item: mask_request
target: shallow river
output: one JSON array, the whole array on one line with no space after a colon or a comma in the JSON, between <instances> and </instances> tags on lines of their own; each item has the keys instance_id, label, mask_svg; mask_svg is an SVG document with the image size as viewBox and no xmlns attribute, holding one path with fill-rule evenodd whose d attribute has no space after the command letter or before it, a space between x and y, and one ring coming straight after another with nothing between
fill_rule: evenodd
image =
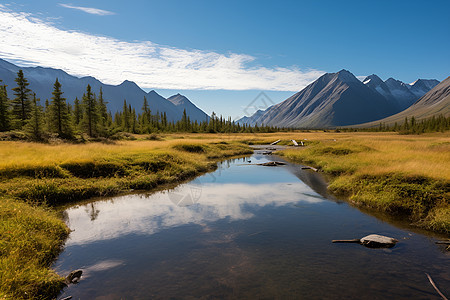
<instances>
[{"instance_id":1,"label":"shallow river","mask_svg":"<svg viewBox=\"0 0 450 300\"><path fill-rule=\"evenodd\" d=\"M434 243L437 237L404 226L394 225L364 213L327 195L325 185L319 174L291 165L272 167L254 165L274 158L256 153L251 157L221 163L217 170L173 189L147 194L137 194L101 199L69 207L64 212L67 224L73 231L66 243L65 248L53 266L58 273L64 275L75 269L82 269L84 273L80 283L66 288L59 298L70 296L77 299L307 299L441 299L430 284L425 273L429 273L442 292L450 296L450 253ZM392 249L370 249L357 244L333 244L330 240L359 238L372 233L398 238L399 243Z\"/></svg>"}]
</instances>

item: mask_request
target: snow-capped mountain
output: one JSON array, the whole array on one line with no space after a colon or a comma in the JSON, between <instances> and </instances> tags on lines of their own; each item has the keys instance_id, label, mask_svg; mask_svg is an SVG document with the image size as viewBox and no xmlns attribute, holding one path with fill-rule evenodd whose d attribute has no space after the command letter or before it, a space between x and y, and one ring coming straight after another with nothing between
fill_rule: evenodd
<instances>
[{"instance_id":1,"label":"snow-capped mountain","mask_svg":"<svg viewBox=\"0 0 450 300\"><path fill-rule=\"evenodd\" d=\"M435 80L428 80L420 79L410 85L391 78L385 81L374 74L367 76L361 83L353 74L346 70L342 70L336 73L327 73L305 88L284 101L265 110L257 112L252 116L239 119L238 123L255 124L263 124L284 127L300 127L307 128L330 127L352 125L371 122L366 120L377 120L399 112L409 107L439 82Z\"/></svg>"},{"instance_id":2,"label":"snow-capped mountain","mask_svg":"<svg viewBox=\"0 0 450 300\"><path fill-rule=\"evenodd\" d=\"M410 91L415 95L420 98L437 85L439 84L439 81L434 79L426 80L428 79L419 79L409 85L410 87Z\"/></svg>"},{"instance_id":3,"label":"snow-capped mountain","mask_svg":"<svg viewBox=\"0 0 450 300\"><path fill-rule=\"evenodd\" d=\"M252 125L256 123L284 127L322 128L357 124L374 120L390 115L396 112L396 107L382 95L368 87L356 78L353 74L346 70L342 70L336 73L328 73L322 76L302 90L279 104L272 106L262 113L259 118L250 117L249 120Z\"/></svg>"},{"instance_id":4,"label":"snow-capped mountain","mask_svg":"<svg viewBox=\"0 0 450 300\"><path fill-rule=\"evenodd\" d=\"M387 99L392 102L396 105L399 111L403 110L410 106L422 96L430 90L440 82L434 79L430 80L420 79L411 84L406 84L401 81L391 78L385 81L381 80L377 75L373 74L365 78L363 81L364 84L382 95Z\"/></svg>"},{"instance_id":5,"label":"snow-capped mountain","mask_svg":"<svg viewBox=\"0 0 450 300\"><path fill-rule=\"evenodd\" d=\"M396 100L400 110L402 110L408 107L414 103L418 98L417 96L413 94L410 90L410 85L406 84L401 81L391 78L390 78L385 81L385 82L389 89L391 93L394 97Z\"/></svg>"},{"instance_id":6,"label":"snow-capped mountain","mask_svg":"<svg viewBox=\"0 0 450 300\"><path fill-rule=\"evenodd\" d=\"M437 115L442 115L446 117L450 117L450 77L448 77L433 88L424 95L412 105L408 108L396 114L374 122L359 125L359 127L372 127L377 126L381 123L392 125L396 122L400 125L406 118L410 118L414 116L417 120L430 118ZM434 85L434 82L430 83Z\"/></svg>"},{"instance_id":7,"label":"snow-capped mountain","mask_svg":"<svg viewBox=\"0 0 450 300\"><path fill-rule=\"evenodd\" d=\"M398 105L397 101L393 95L392 95L391 91L386 83L380 78L377 75L373 74L371 75L366 77L363 81L364 84L368 87L379 93L387 99L392 102L397 104ZM401 109L400 106L399 109Z\"/></svg>"}]
</instances>

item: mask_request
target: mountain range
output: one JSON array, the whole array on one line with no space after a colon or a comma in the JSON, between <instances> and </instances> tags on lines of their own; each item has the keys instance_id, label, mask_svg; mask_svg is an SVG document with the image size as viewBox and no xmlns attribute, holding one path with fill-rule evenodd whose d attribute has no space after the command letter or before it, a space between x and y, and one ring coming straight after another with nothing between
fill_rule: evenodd
<instances>
[{"instance_id":1,"label":"mountain range","mask_svg":"<svg viewBox=\"0 0 450 300\"><path fill-rule=\"evenodd\" d=\"M260 124L282 127L309 128L322 128L354 125L379 120L397 113L409 107L439 83L436 79L427 80L420 79L411 84L406 84L392 78L384 81L374 74L367 77L361 82L350 71L342 70L336 73L326 73L299 92L280 103L272 106L263 111L259 111L249 117L245 117L238 120L241 124L245 123L251 125Z\"/></svg>"},{"instance_id":2,"label":"mountain range","mask_svg":"<svg viewBox=\"0 0 450 300\"><path fill-rule=\"evenodd\" d=\"M101 87L104 99L108 102L108 109L114 112L122 110L124 100L138 111L141 109L144 97L146 97L150 108L153 114L165 112L169 121L181 120L184 108L192 121L196 120L200 122L209 119L208 115L196 106L185 97L179 94L166 99L153 90L146 92L139 87L136 83L126 80L118 85L114 85L104 84L95 78L90 76L81 78L70 75L63 70L50 68L36 67L20 67L0 58L0 78L7 86L9 98L12 98L13 94L11 89L16 86L15 79L19 70L22 69L25 77L30 84L29 87L40 100L51 99L54 83L57 77L62 86L63 95L69 103L73 103L77 96L80 101L89 83L94 93L98 94Z\"/></svg>"},{"instance_id":3,"label":"mountain range","mask_svg":"<svg viewBox=\"0 0 450 300\"><path fill-rule=\"evenodd\" d=\"M358 127L372 127L377 126L381 123L392 125L396 122L400 124L407 118L414 116L417 120L430 118L434 116L441 115L446 117L450 116L450 76L449 76L429 91L412 105L406 109L396 114L377 121L358 125Z\"/></svg>"}]
</instances>

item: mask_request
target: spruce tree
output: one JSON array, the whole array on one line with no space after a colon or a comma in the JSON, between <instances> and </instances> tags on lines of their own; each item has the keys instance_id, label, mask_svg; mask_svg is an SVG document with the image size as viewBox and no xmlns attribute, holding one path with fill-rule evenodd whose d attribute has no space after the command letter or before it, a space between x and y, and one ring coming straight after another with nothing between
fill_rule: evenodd
<instances>
[{"instance_id":1,"label":"spruce tree","mask_svg":"<svg viewBox=\"0 0 450 300\"><path fill-rule=\"evenodd\" d=\"M49 108L50 112L49 118L51 131L58 133L59 137L64 137L66 138L72 136L72 131L70 125L70 121L68 113L68 107L67 109L66 99L62 97L63 93L61 89L61 85L57 78L54 84L54 88L52 93L53 97Z\"/></svg>"},{"instance_id":2,"label":"spruce tree","mask_svg":"<svg viewBox=\"0 0 450 300\"><path fill-rule=\"evenodd\" d=\"M30 117L27 121L26 125L24 126L25 132L29 135L31 139L38 141L42 140L44 136L44 118L43 109L41 105L39 104L40 100L36 98L36 94L34 92L31 108Z\"/></svg>"},{"instance_id":3,"label":"spruce tree","mask_svg":"<svg viewBox=\"0 0 450 300\"><path fill-rule=\"evenodd\" d=\"M74 125L77 129L80 125L83 117L83 111L82 106L78 98L77 97L74 101L73 120Z\"/></svg>"},{"instance_id":4,"label":"spruce tree","mask_svg":"<svg viewBox=\"0 0 450 300\"><path fill-rule=\"evenodd\" d=\"M131 114L132 120L131 118L132 129L132 133L138 133L137 128L137 126L136 113L134 108L132 108Z\"/></svg>"},{"instance_id":5,"label":"spruce tree","mask_svg":"<svg viewBox=\"0 0 450 300\"><path fill-rule=\"evenodd\" d=\"M98 99L98 109L99 123L102 127L102 128L106 127L108 116L107 106L106 105L108 102L105 101L103 97L102 87L100 87L100 91Z\"/></svg>"},{"instance_id":6,"label":"spruce tree","mask_svg":"<svg viewBox=\"0 0 450 300\"><path fill-rule=\"evenodd\" d=\"M130 125L130 119L128 111L128 106L125 98L124 101L122 115L122 130L125 131L129 131Z\"/></svg>"},{"instance_id":7,"label":"spruce tree","mask_svg":"<svg viewBox=\"0 0 450 300\"><path fill-rule=\"evenodd\" d=\"M29 84L26 78L25 78L22 70L19 70L15 79L16 83L17 83L17 87L13 88L14 94L16 96L12 101L12 115L14 119L15 124L15 128L22 129L30 115L31 107L30 94L31 90L28 87Z\"/></svg>"},{"instance_id":8,"label":"spruce tree","mask_svg":"<svg viewBox=\"0 0 450 300\"><path fill-rule=\"evenodd\" d=\"M142 108L142 116L140 120L141 121L140 123L142 131L143 132L151 133L150 132L151 113L151 111L148 104L147 98L144 95L144 100Z\"/></svg>"},{"instance_id":9,"label":"spruce tree","mask_svg":"<svg viewBox=\"0 0 450 300\"><path fill-rule=\"evenodd\" d=\"M5 131L7 131L11 129L10 125L10 116L9 101L8 101L6 85L0 85L0 132ZM0 83L2 82L0 79Z\"/></svg>"},{"instance_id":10,"label":"spruce tree","mask_svg":"<svg viewBox=\"0 0 450 300\"><path fill-rule=\"evenodd\" d=\"M84 94L83 99L83 105L84 115L83 122L89 136L94 136L96 133L98 119L97 114L97 105L96 100L92 92L91 87L89 84L86 89L86 94Z\"/></svg>"}]
</instances>

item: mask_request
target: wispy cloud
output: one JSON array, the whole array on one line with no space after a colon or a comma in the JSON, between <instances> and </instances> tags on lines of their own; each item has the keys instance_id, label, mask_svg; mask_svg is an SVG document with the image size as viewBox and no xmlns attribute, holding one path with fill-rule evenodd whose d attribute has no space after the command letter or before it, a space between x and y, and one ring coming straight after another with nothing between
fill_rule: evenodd
<instances>
[{"instance_id":1,"label":"wispy cloud","mask_svg":"<svg viewBox=\"0 0 450 300\"><path fill-rule=\"evenodd\" d=\"M153 43L149 41L137 41L131 42L75 31L62 30L50 23L23 12L13 12L0 4L0 45L0 57L33 66L60 68L71 74L79 76L93 76L106 83L117 84L126 79L134 81L144 88L176 89L231 90L251 90L298 91L317 78L325 72L309 69L303 70L295 66L279 67L249 66L249 62L254 62L255 58L249 55L232 53L224 54L209 51L180 49Z\"/></svg>"},{"instance_id":2,"label":"wispy cloud","mask_svg":"<svg viewBox=\"0 0 450 300\"><path fill-rule=\"evenodd\" d=\"M95 8L75 6L67 4L59 3L60 6L67 8L79 10L90 14L98 15L102 16L109 15L114 15L115 13L113 12Z\"/></svg>"}]
</instances>

